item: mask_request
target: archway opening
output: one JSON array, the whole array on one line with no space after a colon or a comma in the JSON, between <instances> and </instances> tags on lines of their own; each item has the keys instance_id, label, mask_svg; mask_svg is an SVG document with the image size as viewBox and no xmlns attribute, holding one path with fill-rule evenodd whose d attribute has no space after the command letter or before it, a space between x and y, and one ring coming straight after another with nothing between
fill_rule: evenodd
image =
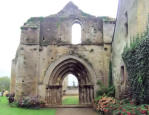
<instances>
[{"instance_id":1,"label":"archway opening","mask_svg":"<svg viewBox=\"0 0 149 115\"><path fill-rule=\"evenodd\" d=\"M72 38L71 43L75 45L76 44L81 44L81 25L77 23L76 23L72 25Z\"/></svg>"},{"instance_id":2,"label":"archway opening","mask_svg":"<svg viewBox=\"0 0 149 115\"><path fill-rule=\"evenodd\" d=\"M91 104L94 98L94 89L90 75L90 74L87 68L78 60L71 58L69 58L59 62L54 68L51 73L50 76L49 82L46 88L46 102L51 105L62 105L63 91L63 82L67 75L71 74L71 75L73 74L78 80L79 99L79 104L83 105L90 104ZM72 84L77 85L77 83L73 83L73 81L72 80Z\"/></svg>"},{"instance_id":3,"label":"archway opening","mask_svg":"<svg viewBox=\"0 0 149 115\"><path fill-rule=\"evenodd\" d=\"M78 80L76 76L72 74L68 74L68 76L67 74L63 81L62 86L62 93L63 91L62 97L63 95L62 100L62 104L65 105L78 105L79 103L79 91L78 84Z\"/></svg>"}]
</instances>

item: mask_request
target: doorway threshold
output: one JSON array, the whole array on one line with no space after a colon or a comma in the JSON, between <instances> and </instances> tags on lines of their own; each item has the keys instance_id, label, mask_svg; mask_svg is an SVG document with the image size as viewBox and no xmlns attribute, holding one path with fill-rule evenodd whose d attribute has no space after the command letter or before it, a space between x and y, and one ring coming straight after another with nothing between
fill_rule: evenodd
<instances>
[{"instance_id":1,"label":"doorway threshold","mask_svg":"<svg viewBox=\"0 0 149 115\"><path fill-rule=\"evenodd\" d=\"M48 108L91 108L92 106L92 104L86 104L82 105L47 105Z\"/></svg>"}]
</instances>

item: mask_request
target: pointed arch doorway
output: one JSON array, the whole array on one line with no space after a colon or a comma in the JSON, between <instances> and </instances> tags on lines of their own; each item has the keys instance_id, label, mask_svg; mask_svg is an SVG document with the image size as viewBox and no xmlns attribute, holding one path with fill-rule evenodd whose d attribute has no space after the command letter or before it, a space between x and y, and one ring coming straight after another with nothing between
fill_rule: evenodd
<instances>
[{"instance_id":1,"label":"pointed arch doorway","mask_svg":"<svg viewBox=\"0 0 149 115\"><path fill-rule=\"evenodd\" d=\"M67 59L60 61L57 64L53 69L50 74L48 83L46 89L46 102L50 105L61 105L62 103L62 82L66 75L70 73L76 76L78 80L79 94L79 104L82 105L91 104L94 98L94 86L91 77L91 72L90 74L88 70L79 60L72 58L67 58Z\"/></svg>"}]
</instances>

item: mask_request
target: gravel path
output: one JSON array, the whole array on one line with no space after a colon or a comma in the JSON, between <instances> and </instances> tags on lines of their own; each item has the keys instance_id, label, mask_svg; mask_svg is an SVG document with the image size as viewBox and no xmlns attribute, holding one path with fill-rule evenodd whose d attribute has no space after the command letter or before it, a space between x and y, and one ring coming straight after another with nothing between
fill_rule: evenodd
<instances>
[{"instance_id":1,"label":"gravel path","mask_svg":"<svg viewBox=\"0 0 149 115\"><path fill-rule=\"evenodd\" d=\"M99 114L95 112L92 108L57 108L56 111L56 115L99 115Z\"/></svg>"}]
</instances>

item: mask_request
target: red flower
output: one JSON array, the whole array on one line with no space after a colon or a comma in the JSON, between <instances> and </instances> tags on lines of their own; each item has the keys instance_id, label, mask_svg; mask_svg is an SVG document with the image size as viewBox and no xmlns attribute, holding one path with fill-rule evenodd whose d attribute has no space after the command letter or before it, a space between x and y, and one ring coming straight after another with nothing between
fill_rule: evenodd
<instances>
[{"instance_id":1,"label":"red flower","mask_svg":"<svg viewBox=\"0 0 149 115\"><path fill-rule=\"evenodd\" d=\"M108 109L104 109L104 112L109 112L109 110Z\"/></svg>"},{"instance_id":2,"label":"red flower","mask_svg":"<svg viewBox=\"0 0 149 115\"><path fill-rule=\"evenodd\" d=\"M119 110L123 109L121 108L123 107L119 107Z\"/></svg>"},{"instance_id":3,"label":"red flower","mask_svg":"<svg viewBox=\"0 0 149 115\"><path fill-rule=\"evenodd\" d=\"M131 115L131 112L127 112L127 115Z\"/></svg>"},{"instance_id":4,"label":"red flower","mask_svg":"<svg viewBox=\"0 0 149 115\"><path fill-rule=\"evenodd\" d=\"M126 112L126 110L124 109L121 110L124 112Z\"/></svg>"},{"instance_id":5,"label":"red flower","mask_svg":"<svg viewBox=\"0 0 149 115\"><path fill-rule=\"evenodd\" d=\"M140 111L142 114L146 114L148 112L146 110L142 110Z\"/></svg>"},{"instance_id":6,"label":"red flower","mask_svg":"<svg viewBox=\"0 0 149 115\"><path fill-rule=\"evenodd\" d=\"M134 105L134 102L132 101L129 103L132 105Z\"/></svg>"}]
</instances>

